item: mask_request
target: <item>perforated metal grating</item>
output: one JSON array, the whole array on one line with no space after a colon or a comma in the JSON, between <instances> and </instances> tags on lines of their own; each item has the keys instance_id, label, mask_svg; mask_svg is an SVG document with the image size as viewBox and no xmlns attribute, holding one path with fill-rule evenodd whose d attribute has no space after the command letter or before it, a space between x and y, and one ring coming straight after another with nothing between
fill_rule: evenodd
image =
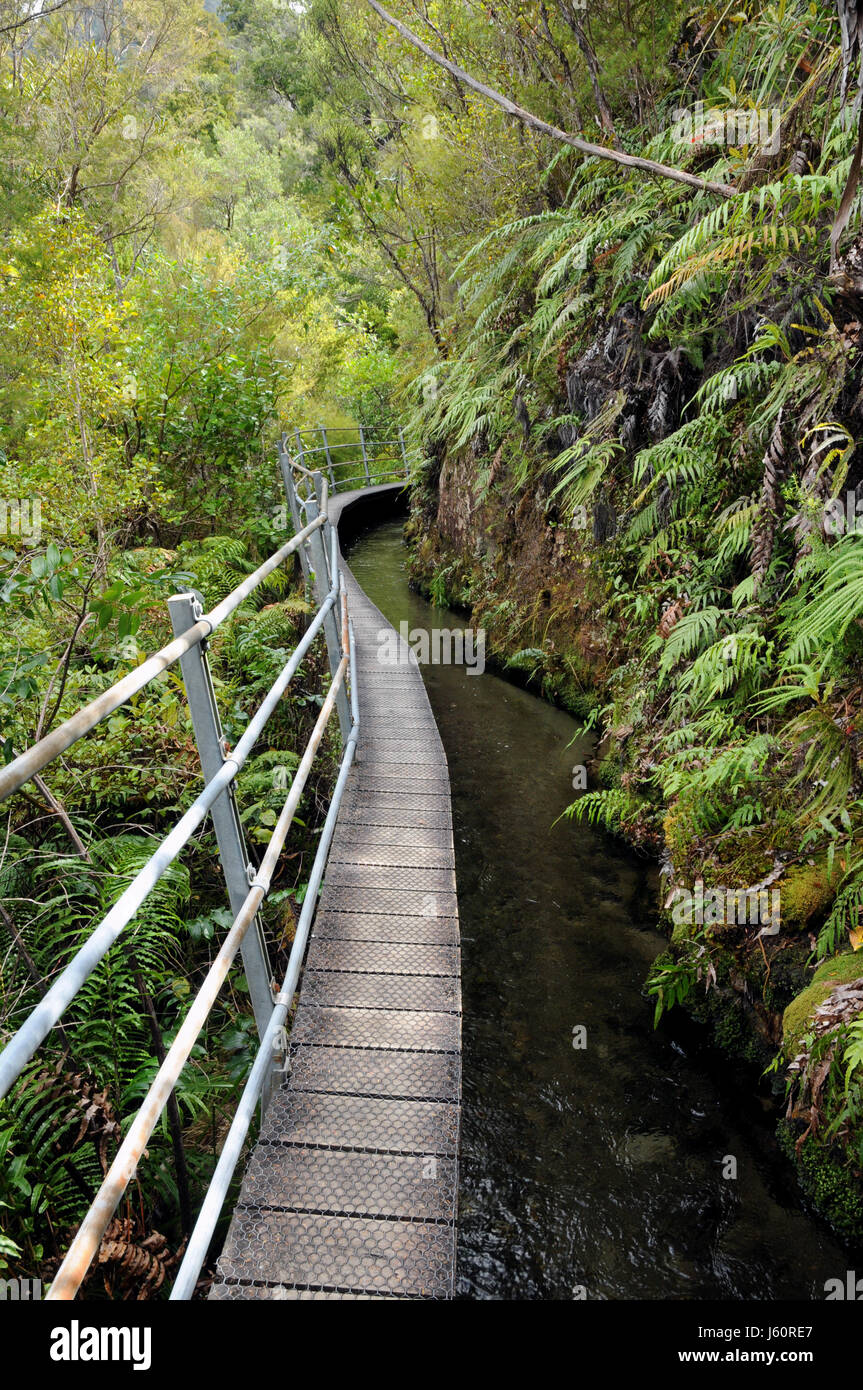
<instances>
[{"instance_id":1,"label":"perforated metal grating","mask_svg":"<svg viewBox=\"0 0 863 1390\"><path fill-rule=\"evenodd\" d=\"M268 1143L310 1145L317 1147L344 1148L394 1153L455 1155L458 1129L458 1107L447 1102L419 1101L314 1092L298 1092L289 1087L273 1098L262 1125L259 1147ZM292 1204L287 1200L281 1204L288 1207Z\"/></svg>"},{"instance_id":2,"label":"perforated metal grating","mask_svg":"<svg viewBox=\"0 0 863 1390\"><path fill-rule=\"evenodd\" d=\"M395 848L400 850L413 848L436 849L448 856L448 864L452 864L453 850L452 834L448 826L427 826L379 827L358 823L342 828L333 841L331 857L335 857L335 849L348 849L356 846L368 850L375 848Z\"/></svg>"},{"instance_id":3,"label":"perforated metal grating","mask_svg":"<svg viewBox=\"0 0 863 1390\"><path fill-rule=\"evenodd\" d=\"M286 1194L290 1194L290 1207L295 1212L449 1222L454 1219L454 1160L437 1156L386 1154L294 1147L271 1149L261 1146L252 1156L243 1187L241 1203L245 1206L284 1210Z\"/></svg>"},{"instance_id":4,"label":"perforated metal grating","mask_svg":"<svg viewBox=\"0 0 863 1390\"><path fill-rule=\"evenodd\" d=\"M237 1301L256 1300L281 1301L353 1300L362 1301L398 1301L399 1295L366 1293L344 1290L300 1288L279 1284L220 1283L213 1285L209 1298L218 1301Z\"/></svg>"},{"instance_id":5,"label":"perforated metal grating","mask_svg":"<svg viewBox=\"0 0 863 1390\"><path fill-rule=\"evenodd\" d=\"M381 913L371 914L318 910L314 940L346 940L362 942L390 942L459 944L458 921L453 917L423 917Z\"/></svg>"},{"instance_id":6,"label":"perforated metal grating","mask_svg":"<svg viewBox=\"0 0 863 1390\"><path fill-rule=\"evenodd\" d=\"M386 941L316 939L311 942L307 959L308 973L325 971L374 973L406 975L410 977L459 975L459 953L456 948L435 944L410 944Z\"/></svg>"},{"instance_id":7,"label":"perforated metal grating","mask_svg":"<svg viewBox=\"0 0 863 1390\"><path fill-rule=\"evenodd\" d=\"M414 893L455 892L455 877L453 869L432 869L413 867L333 862L327 868L327 882L335 888L350 887L360 890L358 896L362 899L362 889L401 890Z\"/></svg>"},{"instance_id":8,"label":"perforated metal grating","mask_svg":"<svg viewBox=\"0 0 863 1390\"><path fill-rule=\"evenodd\" d=\"M448 1298L452 1296L455 1254L454 1225L334 1216L311 1215L238 1208L219 1265L221 1279L251 1279L298 1288L314 1288L378 1294L398 1294L429 1298Z\"/></svg>"},{"instance_id":9,"label":"perforated metal grating","mask_svg":"<svg viewBox=\"0 0 863 1390\"><path fill-rule=\"evenodd\" d=\"M346 1094L359 1094L404 1099L459 1100L459 1060L456 1054L441 1052L409 1052L381 1049L358 1049L304 1045L295 1047L291 1054L291 1088L295 1091L307 1090Z\"/></svg>"},{"instance_id":10,"label":"perforated metal grating","mask_svg":"<svg viewBox=\"0 0 863 1390\"><path fill-rule=\"evenodd\" d=\"M447 1012L346 1008L330 1008L321 1006L298 1009L291 1037L299 1044L314 1044L341 1047L427 1051L459 1052L460 1048L460 1017Z\"/></svg>"},{"instance_id":11,"label":"perforated metal grating","mask_svg":"<svg viewBox=\"0 0 863 1390\"><path fill-rule=\"evenodd\" d=\"M331 849L330 862L382 868L388 867L430 869L449 869L452 859L452 851L432 846L390 846L354 840L341 841Z\"/></svg>"},{"instance_id":12,"label":"perforated metal grating","mask_svg":"<svg viewBox=\"0 0 863 1390\"><path fill-rule=\"evenodd\" d=\"M451 976L366 973L327 970L323 971L307 970L303 985L305 1003L328 1007L458 1012L460 1005L460 982Z\"/></svg>"},{"instance_id":13,"label":"perforated metal grating","mask_svg":"<svg viewBox=\"0 0 863 1390\"><path fill-rule=\"evenodd\" d=\"M347 813L352 814L356 825L375 825L416 828L425 827L449 827L449 809L436 798L395 799L371 794L366 796L345 797L343 804Z\"/></svg>"}]
</instances>

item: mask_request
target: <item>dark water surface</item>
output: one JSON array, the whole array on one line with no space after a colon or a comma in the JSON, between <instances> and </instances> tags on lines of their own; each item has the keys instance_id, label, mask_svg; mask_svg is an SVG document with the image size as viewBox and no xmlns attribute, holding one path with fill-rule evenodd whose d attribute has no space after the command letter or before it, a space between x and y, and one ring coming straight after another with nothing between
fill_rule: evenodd
<instances>
[{"instance_id":1,"label":"dark water surface","mask_svg":"<svg viewBox=\"0 0 863 1390\"><path fill-rule=\"evenodd\" d=\"M825 1279L844 1276L850 1256L800 1208L751 1088L695 1042L652 1027L652 1004L641 994L645 974L665 940L656 932L646 864L601 831L555 820L572 799L572 767L581 761L575 720L492 674L468 675L464 667L426 666L423 673L448 757L451 778L463 960L464 1070L458 1285L460 1296L474 1298L572 1299L582 1287L590 1299L823 1299ZM348 560L362 587L390 621L425 629L464 626L468 620L430 605L408 588L401 521L379 526L356 541ZM587 1027L587 1049L573 1048L573 1028ZM722 1177L726 1155L737 1159L737 1180Z\"/></svg>"}]
</instances>

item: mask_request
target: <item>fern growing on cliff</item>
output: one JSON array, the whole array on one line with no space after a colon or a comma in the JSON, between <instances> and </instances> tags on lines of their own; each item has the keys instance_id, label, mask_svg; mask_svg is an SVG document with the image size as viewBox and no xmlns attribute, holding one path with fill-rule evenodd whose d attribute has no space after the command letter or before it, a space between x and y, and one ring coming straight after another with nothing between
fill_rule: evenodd
<instances>
[{"instance_id":1,"label":"fern growing on cliff","mask_svg":"<svg viewBox=\"0 0 863 1390\"><path fill-rule=\"evenodd\" d=\"M584 821L592 825L598 825L613 833L619 832L628 813L635 809L630 797L624 790L612 789L588 792L569 805L563 813L564 817L580 822Z\"/></svg>"}]
</instances>

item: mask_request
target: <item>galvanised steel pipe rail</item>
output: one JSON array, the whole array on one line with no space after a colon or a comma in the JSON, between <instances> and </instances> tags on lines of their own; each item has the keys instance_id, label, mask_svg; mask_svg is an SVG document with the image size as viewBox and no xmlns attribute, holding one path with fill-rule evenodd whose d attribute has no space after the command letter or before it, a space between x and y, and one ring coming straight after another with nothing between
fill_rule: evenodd
<instances>
[{"instance_id":1,"label":"galvanised steel pipe rail","mask_svg":"<svg viewBox=\"0 0 863 1390\"><path fill-rule=\"evenodd\" d=\"M233 750L137 875L0 1054L0 1096L6 1093L81 987L220 797L231 793L237 777L313 641L323 629L327 632L332 679L326 698L257 872L249 871L249 887L203 983L53 1281L48 1299L73 1299L98 1249L103 1235L201 1031L239 948L243 945L272 880L323 735L350 673L350 716L337 783L316 854L283 986L274 999L268 1022L260 1027L260 1047L185 1259L174 1298L191 1296L257 1103L266 1098L267 1084L297 984L341 799L354 756L360 723L354 667L355 645L340 568L337 534L328 519L328 491L325 479L290 460L285 482L296 517L299 503L313 514L311 521L213 609L129 675L21 755L0 774L0 797L9 795L163 671L204 641L286 557L307 547L322 573L315 578L320 602L312 622ZM296 491L291 474L295 466L312 486L306 499ZM333 610L341 599L341 630L332 644Z\"/></svg>"},{"instance_id":2,"label":"galvanised steel pipe rail","mask_svg":"<svg viewBox=\"0 0 863 1390\"><path fill-rule=\"evenodd\" d=\"M288 556L298 549L315 530L326 523L325 505L321 516L292 538L209 613L203 616L194 626L165 646L141 665L0 770L0 801L12 794L86 733L90 731L203 639L207 638Z\"/></svg>"},{"instance_id":3,"label":"galvanised steel pipe rail","mask_svg":"<svg viewBox=\"0 0 863 1390\"><path fill-rule=\"evenodd\" d=\"M207 784L188 810L128 886L109 912L69 963L0 1055L0 1099L4 1096L84 983L140 907L152 889L188 842L216 800L236 778L270 717L336 601L338 584L335 579L331 590L280 676L271 688L246 730L216 776Z\"/></svg>"},{"instance_id":4,"label":"galvanised steel pipe rail","mask_svg":"<svg viewBox=\"0 0 863 1390\"><path fill-rule=\"evenodd\" d=\"M211 1010L243 938L268 891L314 759L336 701L336 695L345 678L349 659L347 653L341 660L272 835L259 872L216 957L109 1170L47 1294L47 1300L68 1300L74 1297L98 1249L102 1237L129 1182L134 1178L139 1160Z\"/></svg>"},{"instance_id":5,"label":"galvanised steel pipe rail","mask_svg":"<svg viewBox=\"0 0 863 1390\"><path fill-rule=\"evenodd\" d=\"M192 1297L243 1148L271 1062L295 995L317 899L347 780L354 758L360 723L356 680L351 683L352 728L343 756L340 771L311 872L284 979L269 1026L261 1044L238 1105L170 1295L170 1301L188 1300ZM349 629L350 670L355 668L355 641L352 623Z\"/></svg>"},{"instance_id":6,"label":"galvanised steel pipe rail","mask_svg":"<svg viewBox=\"0 0 863 1390\"><path fill-rule=\"evenodd\" d=\"M365 478L364 474L360 473L355 475L351 475L346 478L341 478L337 481L343 485L358 482L363 485L371 481ZM406 476L400 468L394 468L388 470L380 476L384 479L390 478L401 479L407 481ZM305 476L305 478L312 479L315 475L313 470L306 469L295 463L294 467ZM391 460L384 460L388 462Z\"/></svg>"},{"instance_id":7,"label":"galvanised steel pipe rail","mask_svg":"<svg viewBox=\"0 0 863 1390\"><path fill-rule=\"evenodd\" d=\"M367 486L371 484L370 464L374 469L377 480L382 481L392 476L407 476L409 472L408 457L403 432L399 429L399 438L395 440L374 441L366 439L363 427L355 431L347 427L336 427L332 433L359 433L358 441L334 444L329 441L329 429L322 425L314 429L294 430L297 448L296 466L307 477L311 475L304 465L305 457L316 454L325 456L330 483L335 489L336 481L334 469L336 465L332 456L334 451L360 448L363 466L363 475ZM380 456L379 451L370 461L369 450L378 451L397 447L400 451L400 456ZM401 471L391 470L385 473L380 473L380 464L400 462ZM313 445L309 444L304 436L320 436L322 443ZM341 468L352 461L347 459L346 464L337 464Z\"/></svg>"}]
</instances>

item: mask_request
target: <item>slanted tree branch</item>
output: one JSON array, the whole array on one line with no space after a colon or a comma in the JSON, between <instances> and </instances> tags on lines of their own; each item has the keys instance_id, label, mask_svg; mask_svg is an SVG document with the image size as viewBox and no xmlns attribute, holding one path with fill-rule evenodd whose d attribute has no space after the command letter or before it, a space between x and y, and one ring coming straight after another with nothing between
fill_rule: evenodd
<instances>
[{"instance_id":1,"label":"slanted tree branch","mask_svg":"<svg viewBox=\"0 0 863 1390\"><path fill-rule=\"evenodd\" d=\"M30 23L48 16L67 5L71 0L59 0L54 5L37 11L33 10L11 23L0 26L0 34L13 32Z\"/></svg>"},{"instance_id":2,"label":"slanted tree branch","mask_svg":"<svg viewBox=\"0 0 863 1390\"><path fill-rule=\"evenodd\" d=\"M375 0L366 0L372 9L414 47L461 82L495 104L527 126L569 145L585 154L622 165L628 168L637 169L726 198L736 197L737 191L733 185L706 180L688 172L641 156L635 156L594 144L550 124L515 103L501 93L474 78L462 68L434 50Z\"/></svg>"}]
</instances>

